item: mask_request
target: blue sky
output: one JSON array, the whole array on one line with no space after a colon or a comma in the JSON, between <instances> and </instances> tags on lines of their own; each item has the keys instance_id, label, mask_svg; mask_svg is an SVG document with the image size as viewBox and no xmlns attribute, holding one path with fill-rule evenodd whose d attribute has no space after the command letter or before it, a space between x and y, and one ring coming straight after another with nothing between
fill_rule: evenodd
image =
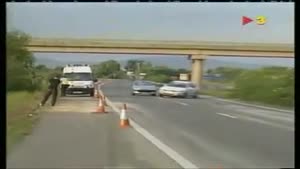
<instances>
[{"instance_id":1,"label":"blue sky","mask_svg":"<svg viewBox=\"0 0 300 169\"><path fill-rule=\"evenodd\" d=\"M48 37L65 37L119 39L165 40L183 40L206 41L254 42L271 43L287 43L294 44L294 3L7 3L8 15L8 26L21 30L33 36ZM244 26L241 25L241 16L247 16L253 18L259 15L267 16L267 24L260 26L253 23ZM248 62L264 62L293 63L293 59L235 59L235 61Z\"/></svg>"}]
</instances>

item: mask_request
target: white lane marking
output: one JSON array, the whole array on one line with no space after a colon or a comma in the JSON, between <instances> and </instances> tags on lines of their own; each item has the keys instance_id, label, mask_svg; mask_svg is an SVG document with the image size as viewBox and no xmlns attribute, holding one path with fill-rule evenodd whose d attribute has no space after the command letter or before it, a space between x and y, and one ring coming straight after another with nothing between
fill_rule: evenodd
<instances>
[{"instance_id":1,"label":"white lane marking","mask_svg":"<svg viewBox=\"0 0 300 169\"><path fill-rule=\"evenodd\" d=\"M295 129L292 127L287 125L275 123L270 122L260 119L247 116L245 116L239 115L239 119L244 120L255 122L262 124L267 125L274 127L286 129L286 130L294 132Z\"/></svg>"},{"instance_id":2,"label":"white lane marking","mask_svg":"<svg viewBox=\"0 0 300 169\"><path fill-rule=\"evenodd\" d=\"M176 102L176 103L186 106L188 106L188 104L180 102Z\"/></svg>"},{"instance_id":3,"label":"white lane marking","mask_svg":"<svg viewBox=\"0 0 300 169\"><path fill-rule=\"evenodd\" d=\"M174 150L172 149L157 138L149 133L147 130L143 128L131 119L130 118L131 125L133 128L148 140L151 142L158 148L163 152L166 154L175 161L181 166L185 169L198 168L200 168L182 156ZM119 114L121 113L119 109L108 99L107 98L107 102L110 107L116 112Z\"/></svg>"},{"instance_id":4,"label":"white lane marking","mask_svg":"<svg viewBox=\"0 0 300 169\"><path fill-rule=\"evenodd\" d=\"M171 158L184 168L186 169L197 168L198 168L196 165L186 159L174 150L172 149L168 146L162 142L157 138L152 135L146 130L140 126L135 122L131 120L131 125L133 128L147 139L150 141L161 150L164 152Z\"/></svg>"},{"instance_id":5,"label":"white lane marking","mask_svg":"<svg viewBox=\"0 0 300 169\"><path fill-rule=\"evenodd\" d=\"M279 112L293 113L296 111L292 110L287 110L281 109L270 107L257 105L253 104L245 103L237 101L227 99L223 99L211 96L205 95L199 95L199 97L212 99L224 102L232 103L233 104L237 104L245 106L258 108L262 109L271 110Z\"/></svg>"},{"instance_id":6,"label":"white lane marking","mask_svg":"<svg viewBox=\"0 0 300 169\"><path fill-rule=\"evenodd\" d=\"M217 113L217 114L228 117L236 119L234 118L238 118L235 116L234 116L222 113Z\"/></svg>"},{"instance_id":7,"label":"white lane marking","mask_svg":"<svg viewBox=\"0 0 300 169\"><path fill-rule=\"evenodd\" d=\"M158 98L160 99L167 100L171 102L175 102L176 103L184 106L188 106L189 104L177 101L175 101L173 100L160 97Z\"/></svg>"},{"instance_id":8,"label":"white lane marking","mask_svg":"<svg viewBox=\"0 0 300 169\"><path fill-rule=\"evenodd\" d=\"M263 118L275 120L285 121L289 122L293 122L294 120L294 116L293 114L277 112L267 110L247 108L240 107L236 107L235 110L239 111L241 113L246 114L250 116L253 116L258 117L256 116Z\"/></svg>"}]
</instances>

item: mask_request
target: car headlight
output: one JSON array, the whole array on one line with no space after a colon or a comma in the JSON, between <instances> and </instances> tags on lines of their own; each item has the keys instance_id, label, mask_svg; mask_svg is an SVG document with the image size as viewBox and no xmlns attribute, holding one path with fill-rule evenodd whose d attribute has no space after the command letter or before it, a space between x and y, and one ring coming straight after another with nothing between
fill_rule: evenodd
<instances>
[{"instance_id":1,"label":"car headlight","mask_svg":"<svg viewBox=\"0 0 300 169\"><path fill-rule=\"evenodd\" d=\"M93 88L94 86L95 85L91 84L86 87L90 88Z\"/></svg>"},{"instance_id":2,"label":"car headlight","mask_svg":"<svg viewBox=\"0 0 300 169\"><path fill-rule=\"evenodd\" d=\"M165 89L161 89L160 87L159 91L165 91Z\"/></svg>"}]
</instances>

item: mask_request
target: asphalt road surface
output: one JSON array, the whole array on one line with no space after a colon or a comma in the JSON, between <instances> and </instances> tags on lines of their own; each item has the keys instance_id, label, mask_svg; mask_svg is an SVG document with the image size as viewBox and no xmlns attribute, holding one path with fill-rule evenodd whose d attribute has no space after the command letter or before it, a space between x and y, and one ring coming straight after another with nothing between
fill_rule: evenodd
<instances>
[{"instance_id":1,"label":"asphalt road surface","mask_svg":"<svg viewBox=\"0 0 300 169\"><path fill-rule=\"evenodd\" d=\"M154 136L180 154L198 167L203 168L211 168L215 167L230 168L294 168L294 114L271 111L232 104L205 98L193 99L165 98L150 96L131 96L130 81L124 80L111 80L106 82L101 88L105 95L114 103L119 106L123 103L127 103L129 117L134 120Z\"/></svg>"},{"instance_id":2,"label":"asphalt road surface","mask_svg":"<svg viewBox=\"0 0 300 169\"><path fill-rule=\"evenodd\" d=\"M129 128L123 129L119 128L119 116L111 110L107 108L108 114L94 114L97 107L97 100L90 97L76 97L65 97L58 100L57 106L53 107L44 107L45 110L40 121L35 128L32 134L26 137L20 144L16 145L11 153L7 157L7 168L60 168L107 168L109 169L117 167L128 168L177 168L181 167L175 161L171 159L133 129Z\"/></svg>"}]
</instances>

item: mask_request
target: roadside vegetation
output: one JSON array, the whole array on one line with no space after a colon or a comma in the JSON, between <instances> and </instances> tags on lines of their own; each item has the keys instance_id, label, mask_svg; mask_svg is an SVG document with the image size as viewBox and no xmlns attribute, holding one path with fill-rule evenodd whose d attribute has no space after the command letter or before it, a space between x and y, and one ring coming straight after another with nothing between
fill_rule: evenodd
<instances>
[{"instance_id":1,"label":"roadside vegetation","mask_svg":"<svg viewBox=\"0 0 300 169\"><path fill-rule=\"evenodd\" d=\"M214 70L210 70L207 72L212 74L216 73L224 76L223 80L209 81L204 81L204 85L209 86L215 86L219 85L219 87L213 88L208 88L201 93L217 96L220 97L237 99L246 101L251 102L260 103L266 105L272 105L286 107L294 107L294 84L295 80L294 75L294 68L272 66L253 70L244 69L228 68L218 68Z\"/></svg>"},{"instance_id":2,"label":"roadside vegetation","mask_svg":"<svg viewBox=\"0 0 300 169\"><path fill-rule=\"evenodd\" d=\"M127 71L133 72L136 76L137 75L140 73L144 73L146 75L143 75L143 79L153 81L159 83L167 83L178 78L179 73L187 73L190 71L183 69L173 69L166 66L153 66L151 63L143 61L144 60L129 60L126 65L125 68Z\"/></svg>"},{"instance_id":3,"label":"roadside vegetation","mask_svg":"<svg viewBox=\"0 0 300 169\"><path fill-rule=\"evenodd\" d=\"M188 71L184 69L173 69L166 66L154 66L150 63L142 60L129 60L122 71L121 66L117 61L113 60L109 60L92 66L95 76L99 78L125 79L129 79L133 80L137 78L137 77L140 73L144 73L146 75L141 76L142 78L146 80L150 80L159 83L166 83L172 80L177 77L179 73L189 72ZM132 73L132 75L127 75L127 71Z\"/></svg>"},{"instance_id":4,"label":"roadside vegetation","mask_svg":"<svg viewBox=\"0 0 300 169\"><path fill-rule=\"evenodd\" d=\"M7 117L7 147L9 152L14 145L24 137L22 136L29 134L38 118L38 116L29 117L28 114L32 113L37 106L42 97L43 93L45 90L47 83L47 79L50 73L54 73L55 70L50 69L43 65L35 65L35 61L33 56L30 52L25 49L25 44L29 41L30 37L22 32L15 31L13 32L7 32L6 37L6 49L7 53L6 57L7 73L6 71L7 77L6 81L7 107L6 113Z\"/></svg>"},{"instance_id":5,"label":"roadside vegetation","mask_svg":"<svg viewBox=\"0 0 300 169\"><path fill-rule=\"evenodd\" d=\"M121 79L126 78L126 72L125 72L121 70L121 66L117 61L113 60L109 60L109 61L102 62L98 64L94 65L92 65L92 68L95 76L99 78L99 77L103 78L116 79Z\"/></svg>"}]
</instances>

